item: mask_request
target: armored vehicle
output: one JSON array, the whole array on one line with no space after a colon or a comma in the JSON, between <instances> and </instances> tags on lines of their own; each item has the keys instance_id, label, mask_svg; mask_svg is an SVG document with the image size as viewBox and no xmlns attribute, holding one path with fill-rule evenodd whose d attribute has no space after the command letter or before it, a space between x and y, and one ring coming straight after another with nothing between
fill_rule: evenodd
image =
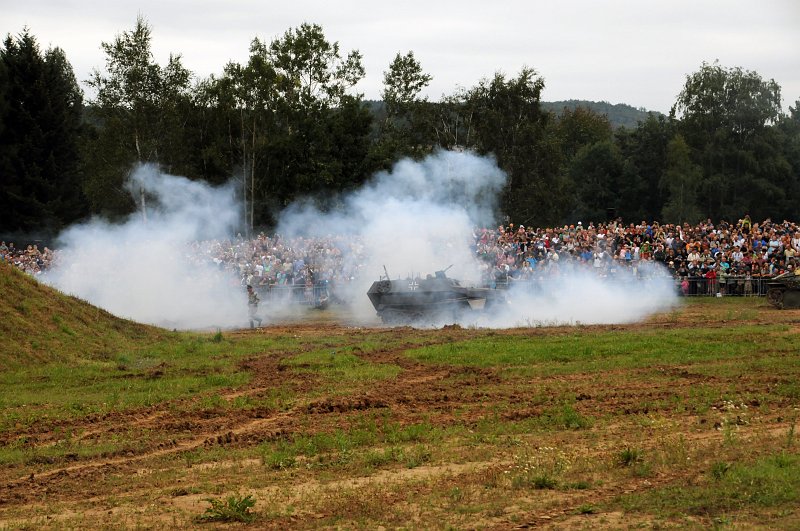
<instances>
[{"instance_id":1,"label":"armored vehicle","mask_svg":"<svg viewBox=\"0 0 800 531\"><path fill-rule=\"evenodd\" d=\"M787 308L800 308L800 275L793 271L789 271L775 277L767 283L768 290L767 293L767 298L772 305L780 309Z\"/></svg>"},{"instance_id":2,"label":"armored vehicle","mask_svg":"<svg viewBox=\"0 0 800 531\"><path fill-rule=\"evenodd\" d=\"M434 275L397 280L390 280L388 273L372 284L367 294L382 321L387 324L409 324L430 325L454 323L465 315L489 309L503 300L503 295L495 289L478 287L462 286L459 280L447 277L446 272L451 266L444 270L436 271Z\"/></svg>"}]
</instances>

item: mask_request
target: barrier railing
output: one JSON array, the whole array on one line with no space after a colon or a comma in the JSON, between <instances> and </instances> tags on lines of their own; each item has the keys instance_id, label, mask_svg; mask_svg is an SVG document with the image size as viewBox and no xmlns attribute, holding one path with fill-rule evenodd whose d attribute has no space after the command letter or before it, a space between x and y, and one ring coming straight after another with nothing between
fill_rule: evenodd
<instances>
[{"instance_id":1,"label":"barrier railing","mask_svg":"<svg viewBox=\"0 0 800 531\"><path fill-rule=\"evenodd\" d=\"M295 304L319 307L327 305L331 296L331 292L328 285L324 285L306 286L302 285L279 285L268 287L257 287L256 289L263 303L272 304Z\"/></svg>"},{"instance_id":2,"label":"barrier railing","mask_svg":"<svg viewBox=\"0 0 800 531\"><path fill-rule=\"evenodd\" d=\"M686 276L686 283L681 279L676 279L676 288L681 294L688 296L765 296L768 290L768 283L773 277L730 276L722 278L710 279Z\"/></svg>"},{"instance_id":3,"label":"barrier railing","mask_svg":"<svg viewBox=\"0 0 800 531\"><path fill-rule=\"evenodd\" d=\"M676 292L684 296L766 296L768 289L768 283L774 277L728 276L724 278L711 279L695 276L690 276L685 278L681 277L673 278ZM513 279L509 278L495 280L490 287L495 287L499 289L507 289L513 286L520 286L531 292L544 291L544 286L557 280L548 278L530 279ZM634 280L627 281L623 279L619 281L634 283Z\"/></svg>"},{"instance_id":4,"label":"barrier railing","mask_svg":"<svg viewBox=\"0 0 800 531\"><path fill-rule=\"evenodd\" d=\"M732 296L755 297L766 296L768 288L767 284L773 277L728 276L724 278L708 279L701 277L690 276L683 278L673 278L675 289L678 294L689 297L704 296ZM332 299L337 301L334 286L318 284L310 287L302 285L281 285L256 288L264 304L293 304L324 308ZM557 281L557 279L543 278L519 279L504 278L496 280L491 287L499 289L508 289L514 286L533 293L544 292L547 285ZM636 281L631 280L631 285Z\"/></svg>"}]
</instances>

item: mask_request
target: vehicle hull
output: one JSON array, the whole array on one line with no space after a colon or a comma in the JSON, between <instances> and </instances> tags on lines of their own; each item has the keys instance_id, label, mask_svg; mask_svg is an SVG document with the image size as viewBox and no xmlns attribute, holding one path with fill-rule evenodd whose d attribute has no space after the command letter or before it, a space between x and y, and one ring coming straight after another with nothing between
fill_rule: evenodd
<instances>
[{"instance_id":1,"label":"vehicle hull","mask_svg":"<svg viewBox=\"0 0 800 531\"><path fill-rule=\"evenodd\" d=\"M437 272L436 276L431 277L401 280L381 280L373 283L367 294L377 313L384 323L391 324L445 324L449 322L456 322L466 315L486 311L504 299L497 290L488 288L461 286L458 280L446 277L443 272Z\"/></svg>"}]
</instances>

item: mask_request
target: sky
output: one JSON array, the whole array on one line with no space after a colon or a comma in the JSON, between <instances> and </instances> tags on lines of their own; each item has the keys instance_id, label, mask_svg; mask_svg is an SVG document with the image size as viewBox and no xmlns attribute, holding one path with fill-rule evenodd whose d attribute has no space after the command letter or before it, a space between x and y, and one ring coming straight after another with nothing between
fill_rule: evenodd
<instances>
[{"instance_id":1,"label":"sky","mask_svg":"<svg viewBox=\"0 0 800 531\"><path fill-rule=\"evenodd\" d=\"M544 101L581 99L623 104L668 113L688 76L705 62L757 71L765 80L774 79L782 88L784 110L800 97L800 0L458 0L388 2L353 0L141 0L137 2L100 0L0 0L0 32L17 35L26 26L44 49L57 46L65 51L79 81L86 80L93 69L105 70L105 58L100 45L133 28L139 14L151 24L155 61L165 65L170 53L180 54L184 65L199 79L221 72L227 61L247 62L249 42L256 37L269 42L305 22L321 25L328 40L338 42L344 55L355 48L361 52L367 75L355 88L368 99L379 99L385 72L396 54L412 51L426 73L434 77L424 94L433 102L500 72L511 78L527 65L545 79Z\"/></svg>"}]
</instances>

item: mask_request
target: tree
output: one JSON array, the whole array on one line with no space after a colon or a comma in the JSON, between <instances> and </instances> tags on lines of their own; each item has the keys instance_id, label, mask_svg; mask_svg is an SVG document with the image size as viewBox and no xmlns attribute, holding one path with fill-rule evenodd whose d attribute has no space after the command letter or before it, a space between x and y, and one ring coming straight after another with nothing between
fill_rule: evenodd
<instances>
[{"instance_id":1,"label":"tree","mask_svg":"<svg viewBox=\"0 0 800 531\"><path fill-rule=\"evenodd\" d=\"M584 106L578 106L574 109L564 107L556 120L554 133L558 135L565 160L571 159L584 146L610 139L612 135L611 124L606 116L599 114Z\"/></svg>"},{"instance_id":2,"label":"tree","mask_svg":"<svg viewBox=\"0 0 800 531\"><path fill-rule=\"evenodd\" d=\"M183 67L180 55L170 55L167 65L162 67L155 62L151 50L151 28L140 15L133 30L119 35L111 42L104 42L101 46L106 55L106 73L95 70L87 83L98 93L92 102L91 116L97 131L87 153L91 170L87 190L94 210L115 214L126 214L134 205L121 184L135 163L153 162L174 173L184 173L190 155L186 149L184 124L191 109L189 96L191 73Z\"/></svg>"},{"instance_id":3,"label":"tree","mask_svg":"<svg viewBox=\"0 0 800 531\"><path fill-rule=\"evenodd\" d=\"M744 70L739 67L728 69L721 66L717 63L710 65L704 62L699 70L687 76L685 84L670 114L681 119L687 131L693 134L693 140L699 141L698 136L710 137L715 133L721 130L730 135L740 144L746 142L754 134L769 124L774 123L781 114L781 103L780 86L773 80L764 81L757 72Z\"/></svg>"},{"instance_id":4,"label":"tree","mask_svg":"<svg viewBox=\"0 0 800 531\"><path fill-rule=\"evenodd\" d=\"M86 214L85 201L81 194L81 173L78 147L81 133L82 96L71 67L62 50L53 47L42 54L35 39L26 29L17 39L7 36L0 54L0 167L3 177L2 196L0 200L0 231L29 231L52 232Z\"/></svg>"},{"instance_id":5,"label":"tree","mask_svg":"<svg viewBox=\"0 0 800 531\"><path fill-rule=\"evenodd\" d=\"M781 116L780 86L773 80L763 80L758 73L737 68L725 68L716 63L712 65L704 63L699 71L687 76L686 82L671 112L672 116L680 119L678 129L691 149L690 157L702 167L703 181L701 207L705 214L714 218L735 219L747 212L756 217L771 217L769 205L774 199L778 201L781 191L772 184L778 176L774 170L784 165L780 151L769 147L774 133L773 125Z\"/></svg>"},{"instance_id":6,"label":"tree","mask_svg":"<svg viewBox=\"0 0 800 531\"><path fill-rule=\"evenodd\" d=\"M245 218L248 230L256 226L274 223L273 214L299 196L314 194L330 197L337 191L364 180L371 119L358 94L351 94L351 90L364 74L360 55L356 50L342 57L338 43L328 41L319 25L304 24L298 28L289 30L280 38L268 43L253 39L247 64L229 63L220 77L213 77L200 83L195 100L208 121L200 128L213 141L203 151L204 165L212 163L215 168L227 163L231 174L242 175L242 192L246 207Z\"/></svg>"},{"instance_id":7,"label":"tree","mask_svg":"<svg viewBox=\"0 0 800 531\"><path fill-rule=\"evenodd\" d=\"M576 219L600 220L605 218L607 209L612 208L627 218L626 211L631 205L621 203L621 188L620 183L624 165L620 151L610 138L583 146L569 163L569 174L574 191L574 195L577 199L577 205L572 215Z\"/></svg>"},{"instance_id":8,"label":"tree","mask_svg":"<svg viewBox=\"0 0 800 531\"><path fill-rule=\"evenodd\" d=\"M320 107L327 108L338 106L348 93L363 77L365 73L360 52L353 50L342 59L338 42L328 42L320 25L304 23L300 27L286 31L282 38L272 41L269 47L269 54L273 66L279 74L281 91L285 100L288 104L302 108Z\"/></svg>"},{"instance_id":9,"label":"tree","mask_svg":"<svg viewBox=\"0 0 800 531\"><path fill-rule=\"evenodd\" d=\"M384 151L391 152L393 160L401 156L423 155L432 152L432 128L430 124L431 108L426 98L420 96L420 92L430 83L432 76L424 72L420 63L410 50L406 55L397 54L384 74L384 87L381 94L386 110L385 118L383 122L381 140L389 147Z\"/></svg>"},{"instance_id":10,"label":"tree","mask_svg":"<svg viewBox=\"0 0 800 531\"><path fill-rule=\"evenodd\" d=\"M789 113L781 118L776 127L776 139L772 146L778 145L786 163L785 172L785 179L779 183L784 196L780 204L776 206L774 216L779 219L790 219L795 220L800 218L800 205L797 200L800 195L800 99L795 101L794 107L789 106Z\"/></svg>"},{"instance_id":11,"label":"tree","mask_svg":"<svg viewBox=\"0 0 800 531\"><path fill-rule=\"evenodd\" d=\"M688 222L692 224L697 223L703 216L698 205L698 195L700 191L701 170L690 161L689 148L682 136L676 135L669 143L667 149L667 166L662 176L661 187L666 190L668 199L662 210L663 221L670 223L679 223Z\"/></svg>"},{"instance_id":12,"label":"tree","mask_svg":"<svg viewBox=\"0 0 800 531\"><path fill-rule=\"evenodd\" d=\"M280 120L280 143L274 153L277 164L270 177L272 187L277 189L284 205L301 195L320 194L337 190L342 182L362 181L364 176L341 175L344 167L353 167L353 161L342 161L340 149L342 142L366 150L366 144L360 141L369 135L369 128L363 124L370 119L362 103L362 96L351 91L364 75L361 53L355 50L342 57L338 42L328 42L320 25L304 24L288 31L269 45L269 56L278 76L279 97L276 110ZM347 154L363 160L367 153L345 150ZM354 118L350 123L339 121L343 113ZM331 136L331 131L336 131L336 136Z\"/></svg>"},{"instance_id":13,"label":"tree","mask_svg":"<svg viewBox=\"0 0 800 531\"><path fill-rule=\"evenodd\" d=\"M661 177L665 169L667 145L674 136L675 122L662 115L651 114L634 129L620 128L615 132L615 140L620 149L625 162L623 170L621 186L621 201L625 208L626 216L633 220L655 220L660 219L663 205L665 201L664 192L660 185Z\"/></svg>"},{"instance_id":14,"label":"tree","mask_svg":"<svg viewBox=\"0 0 800 531\"><path fill-rule=\"evenodd\" d=\"M268 154L270 143L274 144L278 133L276 112L279 98L279 75L274 67L268 46L257 38L251 42L249 59L246 65L231 62L225 67L223 76L218 80L211 78L206 93L211 95L218 109L228 116L229 124L226 128L232 161L239 166L239 171L232 172L242 174L242 198L244 206L245 229L249 232L255 224L256 197L264 184L263 174L269 175L269 164L271 160ZM262 171L263 164L266 171Z\"/></svg>"},{"instance_id":15,"label":"tree","mask_svg":"<svg viewBox=\"0 0 800 531\"><path fill-rule=\"evenodd\" d=\"M485 79L462 95L463 102L458 108L462 122L467 130L468 147L475 147L479 153L494 154L498 164L508 175L508 181L503 200L503 209L525 224L537 224L544 225L562 220L568 203L565 192L565 183L559 172L559 146L556 138L547 134L551 114L542 111L540 104L541 93L544 87L544 81L533 69L525 67L516 78L508 79L499 72L490 80Z\"/></svg>"}]
</instances>

